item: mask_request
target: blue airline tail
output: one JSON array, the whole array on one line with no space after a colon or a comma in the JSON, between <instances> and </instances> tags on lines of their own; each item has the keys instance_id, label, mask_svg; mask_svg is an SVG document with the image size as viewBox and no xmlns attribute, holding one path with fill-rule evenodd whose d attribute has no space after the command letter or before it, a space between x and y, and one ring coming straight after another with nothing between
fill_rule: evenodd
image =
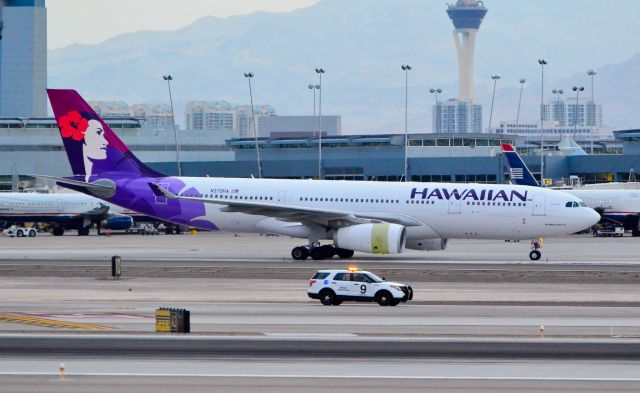
<instances>
[{"instance_id":1,"label":"blue airline tail","mask_svg":"<svg viewBox=\"0 0 640 393\"><path fill-rule=\"evenodd\" d=\"M533 176L528 168L512 145L508 144L501 144L502 154L507 158L510 176L510 181L512 184L539 187L539 183Z\"/></svg>"}]
</instances>

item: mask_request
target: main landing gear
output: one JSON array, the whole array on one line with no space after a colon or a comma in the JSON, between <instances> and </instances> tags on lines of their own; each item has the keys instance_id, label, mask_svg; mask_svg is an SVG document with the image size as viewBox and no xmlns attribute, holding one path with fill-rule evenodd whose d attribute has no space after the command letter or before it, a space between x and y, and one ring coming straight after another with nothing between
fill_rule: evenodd
<instances>
[{"instance_id":1,"label":"main landing gear","mask_svg":"<svg viewBox=\"0 0 640 393\"><path fill-rule=\"evenodd\" d=\"M543 239L542 238L540 239L532 240L531 244L531 248L532 250L529 254L529 256L532 261L536 261L540 259L541 257L541 252L537 250L542 247L543 243Z\"/></svg>"},{"instance_id":2,"label":"main landing gear","mask_svg":"<svg viewBox=\"0 0 640 393\"><path fill-rule=\"evenodd\" d=\"M302 246L293 248L291 254L294 260L305 260L309 257L315 260L321 260L333 258L335 256L341 259L349 259L354 255L354 251L352 250L337 248L332 245L325 245L315 244L310 247Z\"/></svg>"}]
</instances>

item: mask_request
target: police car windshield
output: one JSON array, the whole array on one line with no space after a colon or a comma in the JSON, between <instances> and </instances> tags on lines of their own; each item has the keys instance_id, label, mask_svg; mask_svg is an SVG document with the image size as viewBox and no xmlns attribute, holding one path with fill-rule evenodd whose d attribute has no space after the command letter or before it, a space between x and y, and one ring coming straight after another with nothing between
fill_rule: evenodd
<instances>
[{"instance_id":1,"label":"police car windshield","mask_svg":"<svg viewBox=\"0 0 640 393\"><path fill-rule=\"evenodd\" d=\"M383 282L383 279L379 277L372 273L366 273L366 275L372 282L377 283Z\"/></svg>"}]
</instances>

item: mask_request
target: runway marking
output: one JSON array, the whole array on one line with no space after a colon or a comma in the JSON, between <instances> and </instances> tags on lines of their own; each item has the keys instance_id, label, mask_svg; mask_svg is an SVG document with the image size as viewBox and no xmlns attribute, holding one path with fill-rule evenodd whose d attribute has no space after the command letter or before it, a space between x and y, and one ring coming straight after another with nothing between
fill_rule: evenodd
<instances>
[{"instance_id":1,"label":"runway marking","mask_svg":"<svg viewBox=\"0 0 640 393\"><path fill-rule=\"evenodd\" d=\"M12 323L18 323L37 326L53 328L70 328L75 329L98 330L112 330L113 328L106 326L91 324L62 321L50 319L10 314L0 314L0 321Z\"/></svg>"},{"instance_id":2,"label":"runway marking","mask_svg":"<svg viewBox=\"0 0 640 393\"><path fill-rule=\"evenodd\" d=\"M640 378L622 378L572 377L511 377L489 376L410 376L352 375L340 375L284 374L280 375L276 374L210 374L204 373L200 374L192 373L157 373L81 373L66 372L64 376L87 377L102 377L106 376L119 377L167 377L172 378L179 377L226 378L253 378L276 379L368 379L391 380L476 380L499 381L559 381L582 382L640 382ZM55 376L60 374L53 372L10 372L2 371L0 376Z\"/></svg>"}]
</instances>

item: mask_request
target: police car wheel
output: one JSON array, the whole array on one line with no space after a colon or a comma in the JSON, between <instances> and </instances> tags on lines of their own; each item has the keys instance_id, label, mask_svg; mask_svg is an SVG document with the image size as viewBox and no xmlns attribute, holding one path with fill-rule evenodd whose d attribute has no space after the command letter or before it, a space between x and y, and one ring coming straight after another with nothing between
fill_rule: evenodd
<instances>
[{"instance_id":1,"label":"police car wheel","mask_svg":"<svg viewBox=\"0 0 640 393\"><path fill-rule=\"evenodd\" d=\"M535 261L540 259L541 257L541 253L538 251L536 250L534 250L530 252L529 256L531 260Z\"/></svg>"},{"instance_id":2,"label":"police car wheel","mask_svg":"<svg viewBox=\"0 0 640 393\"><path fill-rule=\"evenodd\" d=\"M387 291L381 291L376 294L375 301L381 306L388 306L391 304L392 300L393 299L391 294Z\"/></svg>"},{"instance_id":3,"label":"police car wheel","mask_svg":"<svg viewBox=\"0 0 640 393\"><path fill-rule=\"evenodd\" d=\"M336 296L335 294L332 290L326 289L322 291L321 291L319 295L321 303L326 306L328 306L333 305L336 300Z\"/></svg>"},{"instance_id":4,"label":"police car wheel","mask_svg":"<svg viewBox=\"0 0 640 393\"><path fill-rule=\"evenodd\" d=\"M293 259L296 260L305 260L309 257L309 252L307 248L305 247L294 247L291 253Z\"/></svg>"}]
</instances>

